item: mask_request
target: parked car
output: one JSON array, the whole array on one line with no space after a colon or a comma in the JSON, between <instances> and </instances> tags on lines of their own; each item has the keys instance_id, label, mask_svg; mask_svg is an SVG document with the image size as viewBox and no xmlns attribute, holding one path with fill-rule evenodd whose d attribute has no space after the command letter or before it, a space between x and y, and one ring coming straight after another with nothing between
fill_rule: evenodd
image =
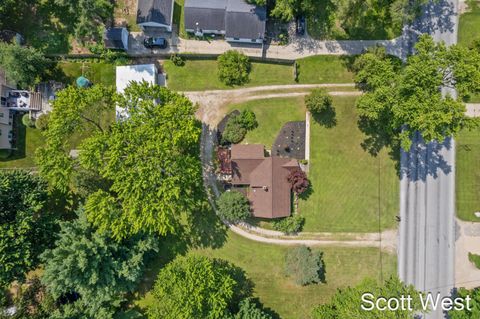
<instances>
[{"instance_id":1,"label":"parked car","mask_svg":"<svg viewBox=\"0 0 480 319\"><path fill-rule=\"evenodd\" d=\"M305 17L298 17L296 21L296 33L299 35L304 35L305 33Z\"/></svg>"},{"instance_id":2,"label":"parked car","mask_svg":"<svg viewBox=\"0 0 480 319\"><path fill-rule=\"evenodd\" d=\"M158 48L163 49L167 48L168 44L167 40L164 38L160 37L154 38L156 37L151 37L144 39L144 46L147 48L151 49Z\"/></svg>"}]
</instances>

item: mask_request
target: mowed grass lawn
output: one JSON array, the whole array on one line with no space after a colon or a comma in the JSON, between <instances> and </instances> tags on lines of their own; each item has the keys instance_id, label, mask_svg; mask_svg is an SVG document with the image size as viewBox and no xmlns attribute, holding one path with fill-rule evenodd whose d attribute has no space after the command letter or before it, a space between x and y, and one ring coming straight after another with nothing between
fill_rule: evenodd
<instances>
[{"instance_id":1,"label":"mowed grass lawn","mask_svg":"<svg viewBox=\"0 0 480 319\"><path fill-rule=\"evenodd\" d=\"M470 12L467 12L460 15L459 21L458 40L459 44L462 44L467 46L471 45L474 40L480 40L480 6L475 8L471 8Z\"/></svg>"},{"instance_id":2,"label":"mowed grass lawn","mask_svg":"<svg viewBox=\"0 0 480 319\"><path fill-rule=\"evenodd\" d=\"M466 130L459 133L456 139L457 144L456 165L456 201L458 217L463 220L470 221L480 221L473 213L480 211L480 129L470 131Z\"/></svg>"},{"instance_id":3,"label":"mowed grass lawn","mask_svg":"<svg viewBox=\"0 0 480 319\"><path fill-rule=\"evenodd\" d=\"M243 142L243 143L254 144L261 144L265 145L266 149L270 149L282 127L288 121L305 121L305 109L303 105L303 98L275 98L273 99L254 100L239 104L230 105L228 111L236 110L250 110L255 113L258 123L258 127L253 130L248 132Z\"/></svg>"},{"instance_id":4,"label":"mowed grass lawn","mask_svg":"<svg viewBox=\"0 0 480 319\"><path fill-rule=\"evenodd\" d=\"M338 288L354 285L367 277L380 279L380 259L379 250L374 248L348 248L332 247L320 248L324 253L324 259L326 266L326 284L312 285L303 287L295 285L293 281L284 275L284 258L288 247L278 246L258 243L241 237L229 231L227 240L220 249L204 249L194 250L190 252L227 260L243 269L254 284L254 294L262 302L265 307L273 310L279 314L282 319L309 319L313 308L319 304L328 302ZM396 274L396 257L384 252L382 256L383 264L384 278ZM149 293L135 302L140 308L144 308L154 301ZM160 268L151 274L153 280ZM165 253L160 252L160 256L165 256Z\"/></svg>"},{"instance_id":5,"label":"mowed grass lawn","mask_svg":"<svg viewBox=\"0 0 480 319\"><path fill-rule=\"evenodd\" d=\"M79 62L62 62L58 64L60 68L63 73L64 79L62 79L68 83L65 84L70 84L74 85L76 80L80 76L84 76L88 79L94 84L115 85L115 67L113 64L105 63L91 63L87 62L83 63Z\"/></svg>"},{"instance_id":6,"label":"mowed grass lawn","mask_svg":"<svg viewBox=\"0 0 480 319\"><path fill-rule=\"evenodd\" d=\"M357 127L357 113L355 107L355 98L349 97L333 97L337 124L331 128L324 127L312 120L311 127L311 139L310 170L308 176L311 182L311 193L306 200L301 200L299 207L300 214L306 217L304 231L349 232L371 232L378 231L380 213L380 224L382 229L395 227L395 217L398 213L399 203L399 182L394 163L385 152L376 157L372 156L361 147L364 136Z\"/></svg>"},{"instance_id":7,"label":"mowed grass lawn","mask_svg":"<svg viewBox=\"0 0 480 319\"><path fill-rule=\"evenodd\" d=\"M298 69L298 82L294 81L294 73L292 65L252 62L252 68L250 74L250 81L241 87L247 87L269 85L303 84L324 83L353 83L353 75L348 69L349 59L339 56L314 56L297 61ZM220 89L231 89L232 87L225 85L218 79L217 70L217 64L216 60L186 60L185 66L176 66L170 61L164 61L164 68L168 75L168 87L174 90L181 91L196 91Z\"/></svg>"}]
</instances>

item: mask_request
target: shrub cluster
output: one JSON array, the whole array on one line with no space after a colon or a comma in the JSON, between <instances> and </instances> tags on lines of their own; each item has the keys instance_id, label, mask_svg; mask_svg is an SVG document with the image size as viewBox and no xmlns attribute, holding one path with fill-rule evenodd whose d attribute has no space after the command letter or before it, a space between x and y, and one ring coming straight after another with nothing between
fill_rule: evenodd
<instances>
[{"instance_id":1,"label":"shrub cluster","mask_svg":"<svg viewBox=\"0 0 480 319\"><path fill-rule=\"evenodd\" d=\"M35 123L35 127L38 129L43 131L47 129L49 117L49 114L42 114L36 119Z\"/></svg>"},{"instance_id":2,"label":"shrub cluster","mask_svg":"<svg viewBox=\"0 0 480 319\"><path fill-rule=\"evenodd\" d=\"M306 107L311 114L317 115L327 111L332 108L332 98L324 88L319 88L313 90L310 95L305 98Z\"/></svg>"},{"instance_id":3,"label":"shrub cluster","mask_svg":"<svg viewBox=\"0 0 480 319\"><path fill-rule=\"evenodd\" d=\"M179 66L184 66L185 64L185 60L180 56L176 54L172 54L170 57L170 59L174 65Z\"/></svg>"},{"instance_id":4,"label":"shrub cluster","mask_svg":"<svg viewBox=\"0 0 480 319\"><path fill-rule=\"evenodd\" d=\"M236 116L232 116L228 121L226 125L225 129L222 135L222 143L225 144L233 143L234 144L241 142L245 136L248 131L253 129L257 127L258 125L254 112L247 110L243 110L240 114Z\"/></svg>"},{"instance_id":5,"label":"shrub cluster","mask_svg":"<svg viewBox=\"0 0 480 319\"><path fill-rule=\"evenodd\" d=\"M22 123L27 127L35 127L35 121L32 119L31 119L29 114L27 113L22 116Z\"/></svg>"},{"instance_id":6,"label":"shrub cluster","mask_svg":"<svg viewBox=\"0 0 480 319\"><path fill-rule=\"evenodd\" d=\"M228 192L224 192L217 200L218 214L221 218L226 220L230 222L236 222L244 220L250 216L250 207L248 199L241 193L236 191L232 191Z\"/></svg>"},{"instance_id":7,"label":"shrub cluster","mask_svg":"<svg viewBox=\"0 0 480 319\"><path fill-rule=\"evenodd\" d=\"M248 57L241 53L235 50L230 50L219 56L217 60L218 64L218 74L220 81L230 86L237 85L241 85L248 82L251 65Z\"/></svg>"},{"instance_id":8,"label":"shrub cluster","mask_svg":"<svg viewBox=\"0 0 480 319\"><path fill-rule=\"evenodd\" d=\"M289 250L288 251L285 258L285 271L286 275L292 277L298 285L304 286L313 283L318 283L325 282L325 265L323 259L323 252L315 251L312 252L310 248L306 246L298 246Z\"/></svg>"},{"instance_id":9,"label":"shrub cluster","mask_svg":"<svg viewBox=\"0 0 480 319\"><path fill-rule=\"evenodd\" d=\"M292 234L297 233L301 231L305 222L305 218L299 215L295 215L288 217L284 218L274 221L273 226L274 230L280 231L286 234Z\"/></svg>"}]
</instances>

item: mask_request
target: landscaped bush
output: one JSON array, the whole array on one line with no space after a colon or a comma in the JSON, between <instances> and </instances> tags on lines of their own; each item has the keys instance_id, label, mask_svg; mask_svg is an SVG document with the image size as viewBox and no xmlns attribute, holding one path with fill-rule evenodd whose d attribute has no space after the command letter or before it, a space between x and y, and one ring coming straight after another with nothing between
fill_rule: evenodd
<instances>
[{"instance_id":1,"label":"landscaped bush","mask_svg":"<svg viewBox=\"0 0 480 319\"><path fill-rule=\"evenodd\" d=\"M278 231L280 231L286 234L292 234L297 233L301 231L305 222L305 218L299 215L294 215L289 217L288 217L277 220L275 220L273 224L273 228Z\"/></svg>"},{"instance_id":2,"label":"landscaped bush","mask_svg":"<svg viewBox=\"0 0 480 319\"><path fill-rule=\"evenodd\" d=\"M35 127L40 130L42 130L42 131L47 129L49 117L49 114L41 114L37 119L35 122Z\"/></svg>"},{"instance_id":3,"label":"landscaped bush","mask_svg":"<svg viewBox=\"0 0 480 319\"><path fill-rule=\"evenodd\" d=\"M468 254L469 261L473 263L479 270L480 268L480 255L475 254L471 253Z\"/></svg>"},{"instance_id":4,"label":"landscaped bush","mask_svg":"<svg viewBox=\"0 0 480 319\"><path fill-rule=\"evenodd\" d=\"M243 110L238 116L237 120L242 126L244 128L247 130L251 130L256 128L258 125L255 114L253 111L249 110Z\"/></svg>"},{"instance_id":5,"label":"landscaped bush","mask_svg":"<svg viewBox=\"0 0 480 319\"><path fill-rule=\"evenodd\" d=\"M221 218L226 220L230 222L236 222L244 220L250 216L250 207L248 199L241 193L236 191L230 191L222 194L217 201L218 210L218 214Z\"/></svg>"},{"instance_id":6,"label":"landscaped bush","mask_svg":"<svg viewBox=\"0 0 480 319\"><path fill-rule=\"evenodd\" d=\"M230 86L237 85L241 85L248 82L251 65L248 57L241 53L237 51L233 50L229 50L223 54L218 57L218 74L220 81Z\"/></svg>"},{"instance_id":7,"label":"landscaped bush","mask_svg":"<svg viewBox=\"0 0 480 319\"><path fill-rule=\"evenodd\" d=\"M233 143L234 144L240 143L246 135L247 131L241 124L237 119L237 117L233 117L228 121L222 136L222 143L225 144Z\"/></svg>"},{"instance_id":8,"label":"landscaped bush","mask_svg":"<svg viewBox=\"0 0 480 319\"><path fill-rule=\"evenodd\" d=\"M312 252L310 248L306 246L298 246L287 251L285 262L285 271L286 275L292 277L298 285L304 286L309 284L325 282L325 265L323 259L323 253L316 251Z\"/></svg>"},{"instance_id":9,"label":"landscaped bush","mask_svg":"<svg viewBox=\"0 0 480 319\"><path fill-rule=\"evenodd\" d=\"M22 116L22 121L23 125L27 126L28 127L35 127L35 121L31 119L28 113Z\"/></svg>"},{"instance_id":10,"label":"landscaped bush","mask_svg":"<svg viewBox=\"0 0 480 319\"><path fill-rule=\"evenodd\" d=\"M305 99L305 103L306 107L310 113L315 114L320 114L329 110L332 106L332 98L324 88L319 88L313 90Z\"/></svg>"},{"instance_id":11,"label":"landscaped bush","mask_svg":"<svg viewBox=\"0 0 480 319\"><path fill-rule=\"evenodd\" d=\"M174 65L179 66L184 66L185 64L185 63L184 59L176 54L172 54L170 57L170 59Z\"/></svg>"},{"instance_id":12,"label":"landscaped bush","mask_svg":"<svg viewBox=\"0 0 480 319\"><path fill-rule=\"evenodd\" d=\"M288 177L287 176L288 181L290 184L294 193L298 195L299 194L301 194L307 190L310 184L305 172L300 169L296 169L292 171L291 171Z\"/></svg>"}]
</instances>

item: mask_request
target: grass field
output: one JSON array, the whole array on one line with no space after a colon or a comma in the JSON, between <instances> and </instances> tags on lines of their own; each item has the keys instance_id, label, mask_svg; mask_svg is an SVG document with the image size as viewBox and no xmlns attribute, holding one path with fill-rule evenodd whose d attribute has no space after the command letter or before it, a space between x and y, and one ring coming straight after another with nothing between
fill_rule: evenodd
<instances>
[{"instance_id":1,"label":"grass field","mask_svg":"<svg viewBox=\"0 0 480 319\"><path fill-rule=\"evenodd\" d=\"M468 221L480 221L480 218L475 217L474 212L480 211L480 129L470 131L465 130L459 133L456 140L457 144L456 165L456 196L457 214L460 219Z\"/></svg>"},{"instance_id":2,"label":"grass field","mask_svg":"<svg viewBox=\"0 0 480 319\"><path fill-rule=\"evenodd\" d=\"M298 82L294 81L293 67L290 65L284 65L253 62L250 77L250 81L243 86L249 87L265 85L286 84L337 83L353 83L353 75L348 69L349 59L344 57L332 56L314 56L297 61L298 69ZM186 60L186 64L180 67L176 66L170 61L164 61L164 67L168 75L168 85L171 89L181 91L194 91L220 89L228 89L232 88L220 82L217 75L217 64L216 60Z\"/></svg>"},{"instance_id":3,"label":"grass field","mask_svg":"<svg viewBox=\"0 0 480 319\"><path fill-rule=\"evenodd\" d=\"M471 45L474 40L480 40L480 8L478 5L476 8L472 8L470 12L463 13L460 17L459 20L458 41L459 43L467 46Z\"/></svg>"},{"instance_id":4,"label":"grass field","mask_svg":"<svg viewBox=\"0 0 480 319\"><path fill-rule=\"evenodd\" d=\"M0 159L0 168L31 168L35 167L34 156L36 149L42 145L43 145L43 137L40 130L33 128L25 127L22 123L21 116L16 116L17 126L17 130L16 134L17 138L17 149L12 151L9 157L5 159Z\"/></svg>"},{"instance_id":5,"label":"grass field","mask_svg":"<svg viewBox=\"0 0 480 319\"><path fill-rule=\"evenodd\" d=\"M186 38L187 34L185 30L184 21L184 4L185 0L175 0L174 5L174 9L173 24L177 25L178 29L178 33L181 38Z\"/></svg>"},{"instance_id":6,"label":"grass field","mask_svg":"<svg viewBox=\"0 0 480 319\"><path fill-rule=\"evenodd\" d=\"M357 114L354 104L356 98L346 97L334 97L334 105L336 112L336 125L331 128L324 127L313 121L311 127L311 152L309 178L311 182L311 193L306 201L301 199L299 209L301 214L306 217L305 231L350 232L371 232L378 231L379 225L379 210L381 229L395 227L395 217L398 213L398 200L399 182L396 172L394 163L386 153L382 153L377 157L373 157L360 146L364 138L357 126Z\"/></svg>"},{"instance_id":7,"label":"grass field","mask_svg":"<svg viewBox=\"0 0 480 319\"><path fill-rule=\"evenodd\" d=\"M265 145L266 149L270 149L277 135L284 124L289 121L300 121L305 120L305 109L303 106L303 98L293 98L288 99L280 98L273 99L255 100L240 104L229 106L229 111L236 109L241 110L249 109L255 113L257 120L259 124L257 128L248 132L243 142L244 143L255 144L257 143Z\"/></svg>"},{"instance_id":8,"label":"grass field","mask_svg":"<svg viewBox=\"0 0 480 319\"><path fill-rule=\"evenodd\" d=\"M192 252L212 257L225 259L244 269L247 275L254 282L254 294L262 302L264 306L273 310L279 314L282 319L309 319L312 310L316 305L327 302L338 288L354 285L366 277L380 278L380 265L379 250L374 248L346 248L330 247L321 249L324 253L324 259L326 266L326 284L314 285L303 287L295 285L292 280L284 275L284 260L287 247L256 243L229 232L227 240L220 249L203 249L191 251ZM396 256L382 253L384 278L394 274L396 270ZM148 293L135 303L142 308L153 302L151 297ZM149 273L149 278L156 278L156 272ZM165 253L160 252L160 256L165 256Z\"/></svg>"}]
</instances>

